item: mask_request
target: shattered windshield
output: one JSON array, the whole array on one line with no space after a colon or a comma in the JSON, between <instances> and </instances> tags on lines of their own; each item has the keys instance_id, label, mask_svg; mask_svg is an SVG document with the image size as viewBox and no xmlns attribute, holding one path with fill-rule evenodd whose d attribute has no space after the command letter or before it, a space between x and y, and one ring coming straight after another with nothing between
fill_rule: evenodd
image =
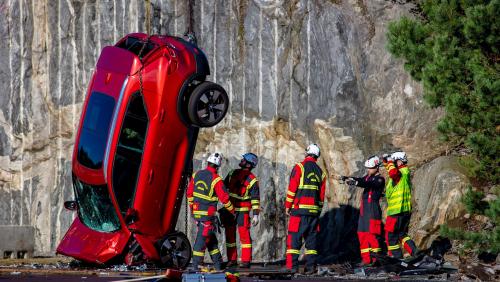
<instances>
[{"instance_id":1,"label":"shattered windshield","mask_svg":"<svg viewBox=\"0 0 500 282\"><path fill-rule=\"evenodd\" d=\"M75 192L75 195L78 206L78 214L81 221L88 227L96 231L105 232L112 232L120 229L120 222L110 198L107 185L90 185L83 183L73 175L73 184Z\"/></svg>"}]
</instances>

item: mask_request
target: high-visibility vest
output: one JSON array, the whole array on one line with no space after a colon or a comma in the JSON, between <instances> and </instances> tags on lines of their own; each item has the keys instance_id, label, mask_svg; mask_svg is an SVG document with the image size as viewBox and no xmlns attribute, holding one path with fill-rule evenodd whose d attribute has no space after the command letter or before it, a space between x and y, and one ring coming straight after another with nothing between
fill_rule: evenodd
<instances>
[{"instance_id":1,"label":"high-visibility vest","mask_svg":"<svg viewBox=\"0 0 500 282\"><path fill-rule=\"evenodd\" d=\"M194 189L193 190L193 214L195 219L199 220L208 219L212 217L215 213L217 206L218 198L215 192L215 186L218 182L223 180L218 176L213 174L208 170L201 170L193 174Z\"/></svg>"},{"instance_id":2,"label":"high-visibility vest","mask_svg":"<svg viewBox=\"0 0 500 282\"><path fill-rule=\"evenodd\" d=\"M320 200L320 192L322 181L326 178L326 174L321 169L315 162L308 161L303 164L301 163L297 163L301 173L300 181L296 193L291 212L292 215L319 215L321 211L323 203Z\"/></svg>"},{"instance_id":3,"label":"high-visibility vest","mask_svg":"<svg viewBox=\"0 0 500 282\"><path fill-rule=\"evenodd\" d=\"M411 212L411 191L410 176L410 172L408 167L403 167L398 170L401 174L401 177L398 183L394 186L393 180L389 179L386 186L386 192L385 192L388 204L387 215L393 215L405 212Z\"/></svg>"}]
</instances>

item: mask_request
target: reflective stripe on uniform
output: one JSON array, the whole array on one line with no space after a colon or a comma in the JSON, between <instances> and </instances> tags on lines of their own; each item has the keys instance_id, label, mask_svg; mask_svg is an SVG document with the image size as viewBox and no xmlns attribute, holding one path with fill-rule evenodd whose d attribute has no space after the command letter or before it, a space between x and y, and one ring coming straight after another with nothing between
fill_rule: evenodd
<instances>
[{"instance_id":1,"label":"reflective stripe on uniform","mask_svg":"<svg viewBox=\"0 0 500 282\"><path fill-rule=\"evenodd\" d=\"M205 254L203 253L205 252L193 251L193 255L195 256L204 257Z\"/></svg>"},{"instance_id":2,"label":"reflective stripe on uniform","mask_svg":"<svg viewBox=\"0 0 500 282\"><path fill-rule=\"evenodd\" d=\"M371 248L371 251L376 253L381 251L381 248Z\"/></svg>"},{"instance_id":3,"label":"reflective stripe on uniform","mask_svg":"<svg viewBox=\"0 0 500 282\"><path fill-rule=\"evenodd\" d=\"M260 202L260 200L251 200L251 204L253 205L254 204L259 204Z\"/></svg>"},{"instance_id":4,"label":"reflective stripe on uniform","mask_svg":"<svg viewBox=\"0 0 500 282\"><path fill-rule=\"evenodd\" d=\"M235 199L242 200L248 200L252 197L248 196L243 196L243 197L238 195L238 194L233 193L229 193L230 197L237 198Z\"/></svg>"},{"instance_id":5,"label":"reflective stripe on uniform","mask_svg":"<svg viewBox=\"0 0 500 282\"><path fill-rule=\"evenodd\" d=\"M402 241L403 244L407 242L409 240L410 240L412 239L408 236L407 236L403 238Z\"/></svg>"},{"instance_id":6,"label":"reflective stripe on uniform","mask_svg":"<svg viewBox=\"0 0 500 282\"><path fill-rule=\"evenodd\" d=\"M311 205L299 204L298 207L300 209L311 209L315 210L319 209L319 206L315 205Z\"/></svg>"},{"instance_id":7,"label":"reflective stripe on uniform","mask_svg":"<svg viewBox=\"0 0 500 282\"><path fill-rule=\"evenodd\" d=\"M252 248L252 244L241 244L241 248Z\"/></svg>"},{"instance_id":8,"label":"reflective stripe on uniform","mask_svg":"<svg viewBox=\"0 0 500 282\"><path fill-rule=\"evenodd\" d=\"M208 217L208 211L193 211L193 214L196 215L207 215Z\"/></svg>"},{"instance_id":9,"label":"reflective stripe on uniform","mask_svg":"<svg viewBox=\"0 0 500 282\"><path fill-rule=\"evenodd\" d=\"M300 255L300 250L293 249L289 249L285 252L288 254L295 254Z\"/></svg>"},{"instance_id":10,"label":"reflective stripe on uniform","mask_svg":"<svg viewBox=\"0 0 500 282\"><path fill-rule=\"evenodd\" d=\"M254 210L259 209L259 205L253 205L252 208Z\"/></svg>"},{"instance_id":11,"label":"reflective stripe on uniform","mask_svg":"<svg viewBox=\"0 0 500 282\"><path fill-rule=\"evenodd\" d=\"M307 255L316 255L318 254L317 250L306 250L305 253Z\"/></svg>"},{"instance_id":12,"label":"reflective stripe on uniform","mask_svg":"<svg viewBox=\"0 0 500 282\"><path fill-rule=\"evenodd\" d=\"M400 245L389 245L388 248L388 250L395 250L400 249Z\"/></svg>"},{"instance_id":13,"label":"reflective stripe on uniform","mask_svg":"<svg viewBox=\"0 0 500 282\"><path fill-rule=\"evenodd\" d=\"M235 211L248 211L251 209L248 207L242 207L238 208L239 207L235 208Z\"/></svg>"},{"instance_id":14,"label":"reflective stripe on uniform","mask_svg":"<svg viewBox=\"0 0 500 282\"><path fill-rule=\"evenodd\" d=\"M225 206L223 207L228 208L232 207L232 204L229 200L228 202L223 205Z\"/></svg>"},{"instance_id":15,"label":"reflective stripe on uniform","mask_svg":"<svg viewBox=\"0 0 500 282\"><path fill-rule=\"evenodd\" d=\"M210 250L210 255L214 255L220 253L219 249L215 249L211 251Z\"/></svg>"},{"instance_id":16,"label":"reflective stripe on uniform","mask_svg":"<svg viewBox=\"0 0 500 282\"><path fill-rule=\"evenodd\" d=\"M226 243L226 247L235 247L238 245L235 243Z\"/></svg>"},{"instance_id":17,"label":"reflective stripe on uniform","mask_svg":"<svg viewBox=\"0 0 500 282\"><path fill-rule=\"evenodd\" d=\"M212 180L211 187L209 195L211 197L213 196L214 190L215 185L220 181L222 181L221 177L220 176L216 177L213 181Z\"/></svg>"},{"instance_id":18,"label":"reflective stripe on uniform","mask_svg":"<svg viewBox=\"0 0 500 282\"><path fill-rule=\"evenodd\" d=\"M297 194L296 193L289 191L288 190L287 194L293 197Z\"/></svg>"},{"instance_id":19,"label":"reflective stripe on uniform","mask_svg":"<svg viewBox=\"0 0 500 282\"><path fill-rule=\"evenodd\" d=\"M218 200L218 198L216 197L212 197L208 196L195 192L193 192L193 196L197 198L199 198L209 201L214 202Z\"/></svg>"},{"instance_id":20,"label":"reflective stripe on uniform","mask_svg":"<svg viewBox=\"0 0 500 282\"><path fill-rule=\"evenodd\" d=\"M365 249L360 249L361 254L362 253L366 253L370 252L371 248L363 248Z\"/></svg>"},{"instance_id":21,"label":"reflective stripe on uniform","mask_svg":"<svg viewBox=\"0 0 500 282\"><path fill-rule=\"evenodd\" d=\"M286 199L287 202L293 202L293 199L292 199L288 197Z\"/></svg>"}]
</instances>

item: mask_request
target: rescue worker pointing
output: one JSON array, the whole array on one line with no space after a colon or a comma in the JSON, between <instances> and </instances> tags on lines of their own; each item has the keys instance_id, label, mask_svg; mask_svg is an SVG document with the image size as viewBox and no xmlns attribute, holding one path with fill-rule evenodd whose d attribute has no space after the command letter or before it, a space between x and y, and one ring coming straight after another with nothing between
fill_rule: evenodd
<instances>
[{"instance_id":1,"label":"rescue worker pointing","mask_svg":"<svg viewBox=\"0 0 500 282\"><path fill-rule=\"evenodd\" d=\"M367 174L361 178L342 176L340 180L343 180L349 185L357 186L363 188L363 192L361 201L357 232L360 245L360 251L363 265L369 265L377 260L370 255L381 252L382 236L382 213L379 201L383 193L385 185L385 180L379 173L380 160L378 156L373 156L366 160L364 165L367 170Z\"/></svg>"},{"instance_id":2,"label":"rescue worker pointing","mask_svg":"<svg viewBox=\"0 0 500 282\"><path fill-rule=\"evenodd\" d=\"M316 240L319 229L319 216L321 212L323 204L325 192L326 175L317 164L317 160L320 156L320 149L316 144L312 144L307 147L305 159L301 162L296 164L292 170L285 204L286 214L290 216L288 229L286 259L286 266L293 272L298 272L298 260L303 239L305 243L307 261L305 270L305 274L313 274L316 270L316 258L318 253Z\"/></svg>"},{"instance_id":3,"label":"rescue worker pointing","mask_svg":"<svg viewBox=\"0 0 500 282\"><path fill-rule=\"evenodd\" d=\"M386 232L386 239L389 255L395 258L403 258L401 243L411 255L415 255L418 251L416 246L412 239L407 234L409 225L412 207L411 206L411 191L410 172L407 166L407 160L405 152L395 152L390 156L386 154L383 155L383 162L385 167L388 172L390 178L387 183L385 192L388 205L387 212L387 216L385 228Z\"/></svg>"},{"instance_id":4,"label":"rescue worker pointing","mask_svg":"<svg viewBox=\"0 0 500 282\"><path fill-rule=\"evenodd\" d=\"M226 238L226 243L228 262L227 267L235 266L237 262L236 233L236 226L239 233L241 244L241 261L240 268L249 268L252 257L252 241L250 235L250 225L256 226L259 221L260 201L259 186L256 176L250 171L258 165L258 157L252 153L247 153L243 155L239 164L240 168L231 171L226 177L224 182L229 191L230 199L235 208L235 221L224 223ZM252 218L250 222L250 209L252 212Z\"/></svg>"},{"instance_id":5,"label":"rescue worker pointing","mask_svg":"<svg viewBox=\"0 0 500 282\"><path fill-rule=\"evenodd\" d=\"M234 208L229 198L229 194L224 186L221 178L217 173L217 169L221 166L222 158L222 154L218 153L212 153L207 160L208 164L206 169L195 172L188 186L187 195L188 203L193 214L194 219L196 220L198 229L193 250L193 256L192 265L195 270L202 264L205 254L205 249L207 248L216 270L222 270L222 257L218 248L218 244L216 236L214 223L217 209L217 202L220 201L229 212L234 213Z\"/></svg>"}]
</instances>

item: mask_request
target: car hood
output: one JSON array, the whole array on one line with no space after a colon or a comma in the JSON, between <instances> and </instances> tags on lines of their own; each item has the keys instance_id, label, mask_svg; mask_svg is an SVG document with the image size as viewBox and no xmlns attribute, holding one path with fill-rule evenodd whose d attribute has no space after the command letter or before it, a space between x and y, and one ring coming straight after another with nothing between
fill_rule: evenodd
<instances>
[{"instance_id":1,"label":"car hood","mask_svg":"<svg viewBox=\"0 0 500 282\"><path fill-rule=\"evenodd\" d=\"M57 253L68 256L90 263L104 264L122 253L127 244L131 234L128 230L120 229L114 232L107 233L95 231L85 226L77 216L57 248Z\"/></svg>"}]
</instances>

